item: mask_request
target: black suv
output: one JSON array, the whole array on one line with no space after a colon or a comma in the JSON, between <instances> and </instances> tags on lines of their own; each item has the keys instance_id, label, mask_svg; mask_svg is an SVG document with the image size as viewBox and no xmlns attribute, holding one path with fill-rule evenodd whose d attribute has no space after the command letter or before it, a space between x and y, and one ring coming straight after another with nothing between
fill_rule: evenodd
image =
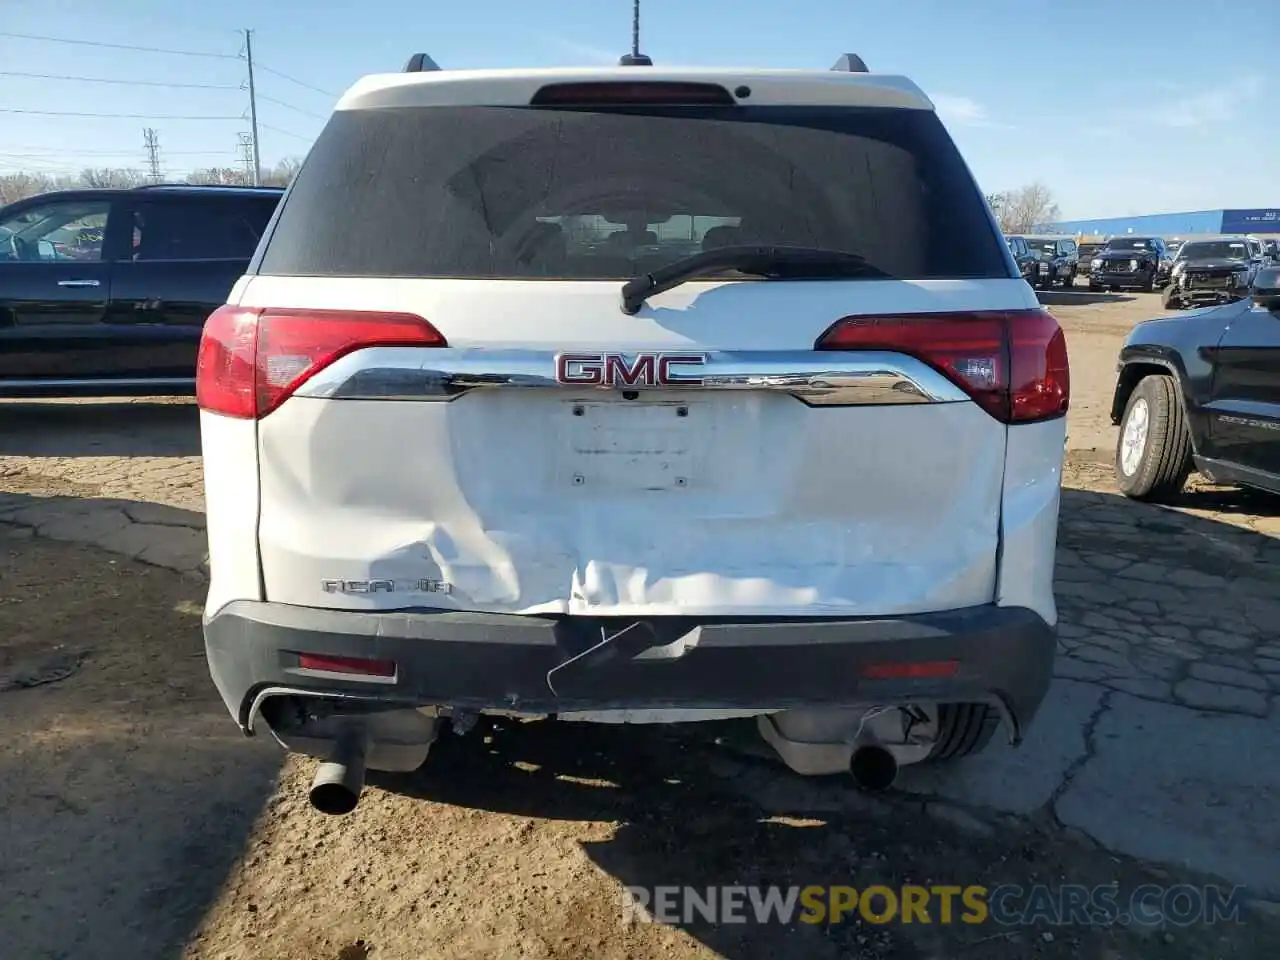
<instances>
[{"instance_id":1,"label":"black suv","mask_svg":"<svg viewBox=\"0 0 1280 960\"><path fill-rule=\"evenodd\" d=\"M1078 267L1078 251L1075 241L1070 239L1040 236L1029 236L1024 238L1029 247L1039 258L1036 270L1036 278L1032 285L1046 288L1060 283L1065 289L1073 286Z\"/></svg>"},{"instance_id":2,"label":"black suv","mask_svg":"<svg viewBox=\"0 0 1280 960\"><path fill-rule=\"evenodd\" d=\"M1134 499L1167 500L1176 497L1193 469L1217 483L1230 483L1280 493L1280 319L1280 267L1258 269L1251 289L1252 298L1209 309L1143 322L1134 327L1122 347L1110 419L1120 426L1114 470L1121 492ZM1182 253L1199 242L1188 242Z\"/></svg>"},{"instance_id":3,"label":"black suv","mask_svg":"<svg viewBox=\"0 0 1280 960\"><path fill-rule=\"evenodd\" d=\"M1233 302L1249 297L1249 289L1256 273L1264 264L1264 259L1245 237L1222 237L1187 242L1182 246L1172 267L1170 284L1164 293L1164 307L1171 310Z\"/></svg>"},{"instance_id":4,"label":"black suv","mask_svg":"<svg viewBox=\"0 0 1280 960\"><path fill-rule=\"evenodd\" d=\"M247 265L283 194L283 189L166 185L137 188L62 191L25 199L0 210L0 397L192 395L199 339L207 316L225 301Z\"/></svg>"},{"instance_id":5,"label":"black suv","mask_svg":"<svg viewBox=\"0 0 1280 960\"><path fill-rule=\"evenodd\" d=\"M1163 279L1168 268L1168 254L1164 240L1159 237L1124 236L1110 239L1091 261L1089 273L1089 290L1136 288L1151 293Z\"/></svg>"}]
</instances>

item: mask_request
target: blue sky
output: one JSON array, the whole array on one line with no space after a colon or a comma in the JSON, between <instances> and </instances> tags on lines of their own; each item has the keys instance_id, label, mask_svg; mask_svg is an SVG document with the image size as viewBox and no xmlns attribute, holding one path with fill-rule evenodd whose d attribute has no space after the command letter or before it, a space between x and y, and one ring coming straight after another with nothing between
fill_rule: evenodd
<instances>
[{"instance_id":1,"label":"blue sky","mask_svg":"<svg viewBox=\"0 0 1280 960\"><path fill-rule=\"evenodd\" d=\"M825 68L846 50L860 53L874 71L908 74L934 99L985 191L992 192L1040 179L1052 189L1065 217L1117 216L1172 210L1280 205L1280 125L1274 121L1280 85L1280 0L1072 0L1042 4L1023 0L643 0L642 49L660 63ZM0 109L229 119L91 118L0 112L0 171L76 169L86 166L142 166L142 127L158 129L166 173L178 177L194 166L233 165L247 109L239 29L254 28L263 163L304 154L337 95L362 74L399 70L410 53L425 49L445 67L553 66L613 62L630 44L630 0L470 0L466 2L367 0L330 6L299 0L226 0L187 7L158 0L0 0L0 32L224 54L220 57L185 57L0 37ZM5 75L16 73L77 76L148 82L137 86Z\"/></svg>"}]
</instances>

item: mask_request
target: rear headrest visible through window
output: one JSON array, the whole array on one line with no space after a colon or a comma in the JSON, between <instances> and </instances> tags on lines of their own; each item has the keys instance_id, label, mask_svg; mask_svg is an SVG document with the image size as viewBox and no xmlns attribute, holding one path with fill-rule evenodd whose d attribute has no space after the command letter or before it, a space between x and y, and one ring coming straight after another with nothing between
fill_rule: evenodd
<instances>
[{"instance_id":1,"label":"rear headrest visible through window","mask_svg":"<svg viewBox=\"0 0 1280 960\"><path fill-rule=\"evenodd\" d=\"M703 237L701 246L703 251L708 251L734 245L740 243L740 229L729 224L708 229Z\"/></svg>"}]
</instances>

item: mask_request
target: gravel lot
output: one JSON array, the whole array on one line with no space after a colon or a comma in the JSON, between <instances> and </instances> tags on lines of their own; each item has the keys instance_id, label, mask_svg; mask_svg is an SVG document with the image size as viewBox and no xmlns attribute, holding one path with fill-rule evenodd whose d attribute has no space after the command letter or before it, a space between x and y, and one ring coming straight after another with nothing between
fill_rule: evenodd
<instances>
[{"instance_id":1,"label":"gravel lot","mask_svg":"<svg viewBox=\"0 0 1280 960\"><path fill-rule=\"evenodd\" d=\"M1116 349L1132 323L1160 313L1156 295L1043 294L1068 332L1074 390L1059 553L1060 677L1024 751L997 748L946 775L909 771L894 795L867 799L838 781L801 780L769 761L736 723L681 730L535 725L493 726L443 742L426 770L409 778L379 777L354 816L324 819L305 804L310 762L284 759L273 743L241 740L208 681L199 634L204 536L195 414L189 403L0 404L0 722L9 733L0 749L1 957L361 960L449 958L972 957L1280 957L1280 828L1273 815L1280 793L1280 500L1197 484L1175 510L1132 504L1113 493L1109 412ZM672 884L901 884L964 884L1240 883L1263 900L1243 924L1155 928L980 925L692 926L622 925L621 886Z\"/></svg>"}]
</instances>

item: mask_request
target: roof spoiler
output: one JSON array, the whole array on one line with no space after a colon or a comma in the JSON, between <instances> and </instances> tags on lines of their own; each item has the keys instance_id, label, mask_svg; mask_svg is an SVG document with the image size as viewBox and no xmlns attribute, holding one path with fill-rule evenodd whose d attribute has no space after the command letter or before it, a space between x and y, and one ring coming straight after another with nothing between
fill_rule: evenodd
<instances>
[{"instance_id":1,"label":"roof spoiler","mask_svg":"<svg viewBox=\"0 0 1280 960\"><path fill-rule=\"evenodd\" d=\"M861 73L868 73L869 71L864 61L858 55L851 53L844 53L831 68L832 71L840 72Z\"/></svg>"},{"instance_id":2,"label":"roof spoiler","mask_svg":"<svg viewBox=\"0 0 1280 960\"><path fill-rule=\"evenodd\" d=\"M405 66L403 72L420 72L441 71L440 66L428 55L424 53L416 53L411 56Z\"/></svg>"}]
</instances>

